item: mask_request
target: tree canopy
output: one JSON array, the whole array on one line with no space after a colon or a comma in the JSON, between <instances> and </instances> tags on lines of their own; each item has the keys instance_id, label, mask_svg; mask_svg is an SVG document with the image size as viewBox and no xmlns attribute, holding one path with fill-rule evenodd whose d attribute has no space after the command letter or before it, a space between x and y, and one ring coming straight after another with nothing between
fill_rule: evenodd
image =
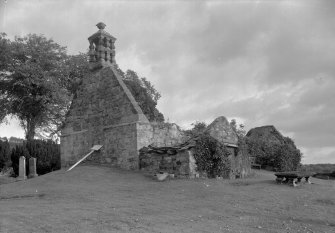
<instances>
[{"instance_id":1,"label":"tree canopy","mask_svg":"<svg viewBox=\"0 0 335 233\"><path fill-rule=\"evenodd\" d=\"M3 111L0 119L2 122L7 115L16 116L19 120L26 133L26 139L31 140L33 139L38 129L49 130L55 130L65 116L70 101L67 93L67 89L61 84L64 83L64 62L67 60L66 49L53 41L41 35L32 34L22 37L17 37L12 41L6 38L6 34L1 34L0 41L1 47L3 52L0 55L0 106Z\"/></svg>"},{"instance_id":2,"label":"tree canopy","mask_svg":"<svg viewBox=\"0 0 335 233\"><path fill-rule=\"evenodd\" d=\"M269 137L250 137L246 136L246 143L248 146L248 151L250 155L256 158L256 163L260 164L265 167L267 166L271 167L275 170L280 171L290 171L295 170L299 167L301 160L302 154L298 148L295 145L292 139L288 137L282 137L281 140L270 140Z\"/></svg>"},{"instance_id":3,"label":"tree canopy","mask_svg":"<svg viewBox=\"0 0 335 233\"><path fill-rule=\"evenodd\" d=\"M237 123L235 119L233 119L230 121L230 125L236 134L237 134L239 141L243 140L246 134L246 132L244 128L245 128L244 124L241 124L237 125Z\"/></svg>"},{"instance_id":4,"label":"tree canopy","mask_svg":"<svg viewBox=\"0 0 335 233\"><path fill-rule=\"evenodd\" d=\"M158 111L156 107L157 106L157 102L161 96L160 94L148 80L144 77L139 77L136 72L131 70L127 70L124 74L121 70L120 73L123 78L125 84L132 94L149 121L164 122L164 118L163 114Z\"/></svg>"}]
</instances>

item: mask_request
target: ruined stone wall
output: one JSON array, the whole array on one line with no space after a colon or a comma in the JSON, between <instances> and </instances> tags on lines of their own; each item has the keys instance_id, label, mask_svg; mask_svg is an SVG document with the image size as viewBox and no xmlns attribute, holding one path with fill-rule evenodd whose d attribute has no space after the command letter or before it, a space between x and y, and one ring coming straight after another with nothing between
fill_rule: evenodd
<instances>
[{"instance_id":1,"label":"ruined stone wall","mask_svg":"<svg viewBox=\"0 0 335 233\"><path fill-rule=\"evenodd\" d=\"M84 78L83 82L74 98L64 126L62 130L61 145L61 154L62 166L67 166L74 163L84 155L89 152L91 147L98 144L104 146L100 152L95 152L91 159L92 162L107 163L126 168L138 167L138 163L137 126L138 122L149 123L136 102L117 73L114 67L108 67L94 72Z\"/></svg>"},{"instance_id":2,"label":"ruined stone wall","mask_svg":"<svg viewBox=\"0 0 335 233\"><path fill-rule=\"evenodd\" d=\"M101 164L105 164L119 167L127 169L138 169L138 161L136 123L132 123L128 124L124 124L108 127L104 129L104 138L103 147L101 152L95 153L86 160L90 163Z\"/></svg>"},{"instance_id":3,"label":"ruined stone wall","mask_svg":"<svg viewBox=\"0 0 335 233\"><path fill-rule=\"evenodd\" d=\"M206 130L211 136L215 138L219 141L225 144L235 144L235 146L238 142L238 138L236 132L235 133L228 121L224 116L217 117L207 128Z\"/></svg>"},{"instance_id":4,"label":"ruined stone wall","mask_svg":"<svg viewBox=\"0 0 335 233\"><path fill-rule=\"evenodd\" d=\"M180 144L184 142L187 138L180 128L176 124L170 123L138 123L137 129L139 137L139 143L138 148L141 148L148 145L152 145L156 147L172 146Z\"/></svg>"},{"instance_id":5,"label":"ruined stone wall","mask_svg":"<svg viewBox=\"0 0 335 233\"><path fill-rule=\"evenodd\" d=\"M155 174L159 172L166 172L170 174L174 174L175 177L188 178L193 178L197 176L195 160L190 150L179 151L175 154L164 153L162 154L154 152L141 152L139 156L140 164L140 169L145 172L152 174Z\"/></svg>"},{"instance_id":6,"label":"ruined stone wall","mask_svg":"<svg viewBox=\"0 0 335 233\"><path fill-rule=\"evenodd\" d=\"M246 149L244 145L240 145L240 147L237 153L238 154L232 155L230 156L231 162L231 171L230 178L244 178L250 175L251 173L251 163Z\"/></svg>"},{"instance_id":7,"label":"ruined stone wall","mask_svg":"<svg viewBox=\"0 0 335 233\"><path fill-rule=\"evenodd\" d=\"M153 133L153 138L152 142L154 146L160 147L165 146L171 146L179 144L184 142L186 138L184 134L181 130L178 125L171 123L152 123Z\"/></svg>"}]
</instances>

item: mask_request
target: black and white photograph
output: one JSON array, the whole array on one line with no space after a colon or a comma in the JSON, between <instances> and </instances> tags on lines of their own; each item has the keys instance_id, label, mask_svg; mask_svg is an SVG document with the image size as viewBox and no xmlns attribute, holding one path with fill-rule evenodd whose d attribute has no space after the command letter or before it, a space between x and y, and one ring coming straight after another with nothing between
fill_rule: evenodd
<instances>
[{"instance_id":1,"label":"black and white photograph","mask_svg":"<svg viewBox=\"0 0 335 233\"><path fill-rule=\"evenodd\" d=\"M331 0L0 0L0 233L88 232L181 233L335 233L335 1Z\"/></svg>"}]
</instances>

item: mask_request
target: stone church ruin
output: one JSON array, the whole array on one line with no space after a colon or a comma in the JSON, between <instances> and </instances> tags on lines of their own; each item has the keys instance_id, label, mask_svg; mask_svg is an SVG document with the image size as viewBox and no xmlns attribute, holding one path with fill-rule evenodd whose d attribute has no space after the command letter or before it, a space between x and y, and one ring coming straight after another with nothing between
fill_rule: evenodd
<instances>
[{"instance_id":1,"label":"stone church ruin","mask_svg":"<svg viewBox=\"0 0 335 233\"><path fill-rule=\"evenodd\" d=\"M165 172L171 174L173 174L178 177L185 177L192 178L197 177L200 175L197 170L196 161L194 157L194 148L197 142L196 138L190 138L183 143L172 146L167 146L159 147L151 145L144 147L140 150L139 160L140 158L140 169L149 173ZM225 145L229 152L230 170L227 178L243 178L250 174L251 168L249 157L245 151L238 149L238 138L236 132L234 131L225 117L222 116L217 118L206 128L206 132L214 138Z\"/></svg>"},{"instance_id":2,"label":"stone church ruin","mask_svg":"<svg viewBox=\"0 0 335 233\"><path fill-rule=\"evenodd\" d=\"M181 148L188 139L176 124L151 122L147 118L127 87L118 72L115 57L115 45L116 38L104 30L106 25L102 23L97 23L98 31L88 38L89 42L89 63L90 73L84 77L73 100L62 130L61 141L61 163L63 168L74 164L87 153L95 144L104 146L87 158L87 162L95 164L106 164L126 169L141 169L145 170L160 169L164 167L161 163L167 162L168 171L191 177L196 174L191 152L191 148ZM249 173L250 166L237 151L237 138L226 119L219 118L208 127L209 133L215 138L224 142L230 151L234 166L232 166L232 174L238 173L241 177ZM150 147L162 152L159 155L165 154L170 156L155 156L144 149ZM166 148L164 150L158 148Z\"/></svg>"}]
</instances>

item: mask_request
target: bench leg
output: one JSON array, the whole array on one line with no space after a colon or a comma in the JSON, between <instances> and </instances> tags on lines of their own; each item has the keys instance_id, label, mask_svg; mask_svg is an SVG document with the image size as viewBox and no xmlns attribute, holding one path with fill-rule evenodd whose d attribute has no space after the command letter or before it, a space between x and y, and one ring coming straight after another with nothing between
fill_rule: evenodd
<instances>
[{"instance_id":1,"label":"bench leg","mask_svg":"<svg viewBox=\"0 0 335 233\"><path fill-rule=\"evenodd\" d=\"M297 183L295 182L297 182L295 178L288 178L288 184L293 186L294 187L298 186L297 185Z\"/></svg>"},{"instance_id":2,"label":"bench leg","mask_svg":"<svg viewBox=\"0 0 335 233\"><path fill-rule=\"evenodd\" d=\"M311 184L310 180L308 179L311 177L305 177L305 179L306 183Z\"/></svg>"},{"instance_id":3,"label":"bench leg","mask_svg":"<svg viewBox=\"0 0 335 233\"><path fill-rule=\"evenodd\" d=\"M276 182L280 184L282 184L284 179L285 178L276 178Z\"/></svg>"},{"instance_id":4,"label":"bench leg","mask_svg":"<svg viewBox=\"0 0 335 233\"><path fill-rule=\"evenodd\" d=\"M298 186L297 181L297 179L293 179L293 187L294 187Z\"/></svg>"}]
</instances>

